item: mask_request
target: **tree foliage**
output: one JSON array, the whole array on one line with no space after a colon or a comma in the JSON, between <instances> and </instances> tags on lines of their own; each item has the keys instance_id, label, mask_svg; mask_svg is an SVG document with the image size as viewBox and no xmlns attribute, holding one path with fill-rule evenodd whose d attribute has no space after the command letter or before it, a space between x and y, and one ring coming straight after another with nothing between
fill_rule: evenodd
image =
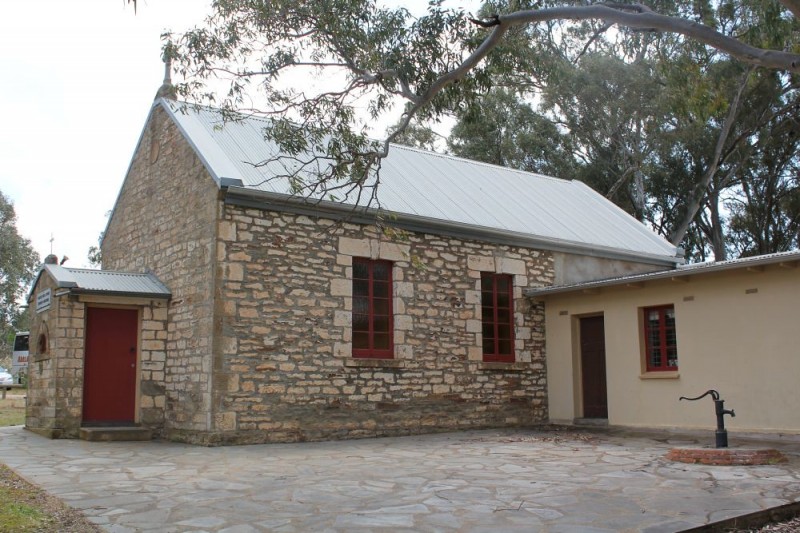
<instances>
[{"instance_id":1,"label":"tree foliage","mask_svg":"<svg viewBox=\"0 0 800 533\"><path fill-rule=\"evenodd\" d=\"M553 176L573 176L575 170L568 136L562 134L554 123L546 117L536 112L532 106L510 90L499 88L491 91L482 98L457 113L458 122L452 130L448 140L448 148L454 154L466 158Z\"/></svg>"},{"instance_id":2,"label":"tree foliage","mask_svg":"<svg viewBox=\"0 0 800 533\"><path fill-rule=\"evenodd\" d=\"M8 355L13 338L14 330L20 326L23 316L19 304L35 274L35 270L39 260L38 255L32 248L29 240L19 235L16 225L16 216L13 205L7 197L0 190L0 357Z\"/></svg>"},{"instance_id":3,"label":"tree foliage","mask_svg":"<svg viewBox=\"0 0 800 533\"><path fill-rule=\"evenodd\" d=\"M766 127L769 104L752 113L749 103L759 101L754 90L769 75L781 86L795 88L800 67L797 41L800 0L724 0L720 2L656 0L651 4L561 4L548 0L490 0L475 18L435 0L422 15L371 0L217 0L206 24L181 35L166 35L165 56L173 61L186 81L176 88L184 99L216 104L233 120L235 111L271 115L264 137L278 144L286 175L296 192L321 196L370 189L374 198L381 163L393 141L425 143L418 126L452 113L461 118L450 149L465 156L560 175L566 168L666 235L698 252L722 254L730 243L723 234L723 206L735 206L729 193L735 188L743 194L757 185L752 179L742 185L755 140ZM406 105L382 141L370 140L370 126L397 111L398 100ZM737 227L752 227L743 221L754 215L738 210ZM531 94L541 101L541 109L530 108ZM794 98L792 90L784 91L783 103ZM222 93L213 89L221 80L226 85ZM492 149L480 156L479 144Z\"/></svg>"},{"instance_id":4,"label":"tree foliage","mask_svg":"<svg viewBox=\"0 0 800 533\"><path fill-rule=\"evenodd\" d=\"M730 214L733 204L740 210L747 204L741 184L750 160L757 159L766 145L762 140L765 122L776 116L797 121L797 109L790 104L798 97L794 76L763 69L753 70L710 49L672 35L616 32L606 34L604 26L567 27L554 25L546 28L528 28L516 45L488 58L499 75L492 80L538 98L533 114L539 120L552 120L574 159L574 171L557 175L581 179L678 245L682 244L690 257L725 259L729 251L736 255L744 252L732 242L734 229L743 227L740 215L734 228ZM793 26L783 19L775 20L769 6L743 4L734 12L726 8L700 4L675 4L673 14L717 22L723 32L734 32L772 43L793 41ZM453 133L459 137L462 125L470 128L471 157L522 168L521 164L494 158L497 146L478 132L495 130L494 104L488 94L482 103L488 112L461 119ZM785 250L797 245L793 238L772 238L761 253ZM789 216L773 229L785 237L793 235ZM784 197L797 187L784 177ZM549 150L544 156L562 162L563 154ZM556 138L551 131L542 128L543 140ZM536 48L522 46L523 42L534 43ZM739 232L738 243L748 238Z\"/></svg>"}]
</instances>

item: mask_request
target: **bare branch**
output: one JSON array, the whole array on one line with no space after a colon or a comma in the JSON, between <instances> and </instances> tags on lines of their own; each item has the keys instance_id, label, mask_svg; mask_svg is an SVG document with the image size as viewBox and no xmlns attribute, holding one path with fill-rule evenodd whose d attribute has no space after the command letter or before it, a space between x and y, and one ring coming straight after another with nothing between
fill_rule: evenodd
<instances>
[{"instance_id":1,"label":"bare branch","mask_svg":"<svg viewBox=\"0 0 800 533\"><path fill-rule=\"evenodd\" d=\"M611 23L606 23L595 31L591 38L587 41L584 47L580 53L576 57L573 62L577 63L580 59L588 50L592 43L593 43L604 33L614 25Z\"/></svg>"},{"instance_id":2,"label":"bare branch","mask_svg":"<svg viewBox=\"0 0 800 533\"><path fill-rule=\"evenodd\" d=\"M599 20L635 29L650 29L683 35L733 56L743 62L755 66L783 70L800 74L800 55L781 51L756 48L734 38L725 35L712 28L686 19L658 14L636 4L628 5L609 4L609 5L570 6L531 10L523 10L499 16L496 28L504 28L555 20ZM800 0L784 0L784 6L787 2L800 4Z\"/></svg>"}]
</instances>

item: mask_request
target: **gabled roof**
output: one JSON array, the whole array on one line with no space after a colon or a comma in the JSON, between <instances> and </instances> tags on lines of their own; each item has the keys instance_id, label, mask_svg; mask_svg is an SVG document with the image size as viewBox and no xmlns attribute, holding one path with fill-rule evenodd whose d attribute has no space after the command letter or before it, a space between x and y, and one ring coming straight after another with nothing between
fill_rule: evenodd
<instances>
[{"instance_id":1,"label":"gabled roof","mask_svg":"<svg viewBox=\"0 0 800 533\"><path fill-rule=\"evenodd\" d=\"M156 276L150 273L133 273L98 270L69 268L53 264L45 264L41 268L37 277L33 284L28 300L32 298L34 289L41 275L46 272L56 283L58 288L63 288L74 294L102 294L116 296L126 296L150 298L170 298L171 294L168 288L161 283Z\"/></svg>"},{"instance_id":2,"label":"gabled roof","mask_svg":"<svg viewBox=\"0 0 800 533\"><path fill-rule=\"evenodd\" d=\"M682 262L678 249L581 182L564 180L397 145L392 145L388 158L382 164L378 194L381 210L392 214L392 224L418 231L438 232L454 236L606 257L641 261L668 266ZM195 150L218 185L227 191L227 202L330 214L336 211L373 216L378 212L374 209L354 210L355 200L310 200L292 195L288 180L274 178L287 172L277 160L256 166L278 154L277 146L264 141L263 134L266 119L251 117L225 122L218 110L160 99L154 105L163 107Z\"/></svg>"},{"instance_id":3,"label":"gabled roof","mask_svg":"<svg viewBox=\"0 0 800 533\"><path fill-rule=\"evenodd\" d=\"M652 281L662 279L688 278L690 276L700 275L736 269L759 269L768 265L782 265L794 268L800 268L800 250L789 251L724 261L697 263L678 266L675 270L670 270L616 277L602 280L583 282L566 285L529 289L524 291L526 296L537 298L549 295L567 293L592 289Z\"/></svg>"}]
</instances>

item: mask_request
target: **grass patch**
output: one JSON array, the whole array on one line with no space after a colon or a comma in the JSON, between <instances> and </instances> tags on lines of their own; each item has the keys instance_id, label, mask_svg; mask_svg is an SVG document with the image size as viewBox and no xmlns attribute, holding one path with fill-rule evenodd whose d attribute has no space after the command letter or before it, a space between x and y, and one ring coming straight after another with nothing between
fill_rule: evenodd
<instances>
[{"instance_id":1,"label":"grass patch","mask_svg":"<svg viewBox=\"0 0 800 533\"><path fill-rule=\"evenodd\" d=\"M25 418L25 398L16 395L12 397L10 394L4 399L0 399L0 427L24 424Z\"/></svg>"},{"instance_id":2,"label":"grass patch","mask_svg":"<svg viewBox=\"0 0 800 533\"><path fill-rule=\"evenodd\" d=\"M0 464L0 533L49 532L90 533L97 533L101 531L97 526L91 523L78 511L67 506L59 499L50 495L21 478L4 465Z\"/></svg>"}]
</instances>

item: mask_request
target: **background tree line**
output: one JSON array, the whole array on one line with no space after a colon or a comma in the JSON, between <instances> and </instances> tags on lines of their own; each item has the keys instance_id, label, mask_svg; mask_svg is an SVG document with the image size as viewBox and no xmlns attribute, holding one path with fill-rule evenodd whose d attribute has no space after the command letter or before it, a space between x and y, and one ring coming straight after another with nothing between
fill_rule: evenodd
<instances>
[{"instance_id":1,"label":"background tree line","mask_svg":"<svg viewBox=\"0 0 800 533\"><path fill-rule=\"evenodd\" d=\"M700 44L668 34L616 31L590 24L576 26L553 23L546 27L528 27L513 45L488 58L493 70L492 86L455 112L456 123L447 138L445 150L454 155L543 174L582 180L675 244L683 246L690 260L724 259L783 251L800 247L800 184L798 180L798 89L796 76L772 70L756 70ZM659 4L660 11L703 20L732 35L743 35L761 47L782 46L796 38L796 20L781 15L778 5L765 2L708 3ZM427 124L414 124L414 128L399 138L399 142L425 148L435 147ZM503 5L485 4L486 13L502 9Z\"/></svg>"},{"instance_id":2,"label":"background tree line","mask_svg":"<svg viewBox=\"0 0 800 533\"><path fill-rule=\"evenodd\" d=\"M457 122L446 142L453 154L585 182L686 251L690 260L723 259L797 248L800 212L797 171L797 76L800 71L798 40L799 0L652 0L646 3L565 3L552 0L489 0L474 17L433 0L423 15L369 0L228 0L216 3L207 23L180 36L166 35L165 56L174 61L186 81L177 87L180 97L219 105L230 117L241 110L274 118L263 134L281 147L289 178L298 193L343 194L377 185L381 159L387 155L390 141L428 147L436 143L428 125L453 115ZM405 101L405 110L381 142L371 141L368 126L393 111L397 100ZM284 74L294 71L327 79L320 91L285 82ZM208 90L208 80L229 82L227 93Z\"/></svg>"},{"instance_id":3,"label":"background tree line","mask_svg":"<svg viewBox=\"0 0 800 533\"><path fill-rule=\"evenodd\" d=\"M39 262L39 256L33 249L29 240L19 235L16 225L16 216L13 205L7 197L0 190L0 365L6 368L10 367L15 331L27 328L25 313L19 304L32 280Z\"/></svg>"}]
</instances>

